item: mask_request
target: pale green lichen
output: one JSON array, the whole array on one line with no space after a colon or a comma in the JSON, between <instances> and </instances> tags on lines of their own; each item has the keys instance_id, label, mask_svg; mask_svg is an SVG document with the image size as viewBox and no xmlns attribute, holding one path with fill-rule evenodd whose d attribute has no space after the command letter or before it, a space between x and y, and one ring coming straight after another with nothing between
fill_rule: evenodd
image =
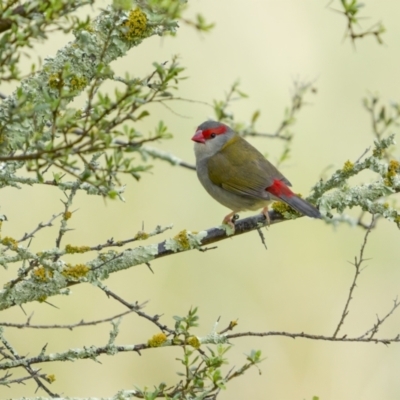
<instances>
[{"instance_id":1,"label":"pale green lichen","mask_svg":"<svg viewBox=\"0 0 400 400\"><path fill-rule=\"evenodd\" d=\"M393 189L384 185L383 185L381 181L365 185L362 185L351 188L347 187L348 186L324 194L319 200L319 209L323 215L327 215L334 207L340 214L347 207L351 208L355 206L359 206L363 210L375 215L378 213L384 216L385 218L391 215L393 210L391 208L387 209L381 204L375 201L393 193Z\"/></svg>"},{"instance_id":2,"label":"pale green lichen","mask_svg":"<svg viewBox=\"0 0 400 400\"><path fill-rule=\"evenodd\" d=\"M180 165L183 161L182 159L175 156L175 155L165 151L148 146L143 146L137 149L144 157L150 156L156 159L160 159L168 162L172 165Z\"/></svg>"},{"instance_id":3,"label":"pale green lichen","mask_svg":"<svg viewBox=\"0 0 400 400\"><path fill-rule=\"evenodd\" d=\"M0 125L1 129L0 144L0 154L7 154L11 151L22 148L31 137L42 130L47 122L52 119L53 107L49 107L49 101L60 99L60 93L65 101L63 107L73 100L73 96L66 97L63 90L66 86L70 87L68 77L80 77L73 86L78 89L83 87L85 83L81 77L87 80L88 84L99 73L99 65L106 66L118 58L125 55L131 47L140 43L144 38L154 35L162 35L167 32L175 32L177 28L177 23L171 19L166 10L159 13L146 8L147 15L139 9L134 10L129 13L108 6L99 16L91 20L90 27L74 30L75 40L60 49L54 57L47 57L41 70L28 76L20 82L16 90L0 103ZM15 110L18 110L18 116L23 118L15 118ZM44 96L43 87L48 89ZM153 21L150 26L148 19ZM100 191L94 187L93 190Z\"/></svg>"},{"instance_id":4,"label":"pale green lichen","mask_svg":"<svg viewBox=\"0 0 400 400\"><path fill-rule=\"evenodd\" d=\"M193 248L197 248L202 245L202 241L207 235L207 231L202 231L195 233L188 231L184 230L177 234L173 239L167 239L165 242L165 248L174 252L184 251Z\"/></svg>"},{"instance_id":5,"label":"pale green lichen","mask_svg":"<svg viewBox=\"0 0 400 400\"><path fill-rule=\"evenodd\" d=\"M39 255L19 246L17 254L0 256L0 265L21 260L34 260L41 263L39 268L35 271L30 279L24 279L12 285L5 286L4 290L0 290L0 311L15 305L19 305L36 300L40 301L54 295L69 294L70 290L67 286L71 280L84 278L85 281L100 285L102 280L107 279L112 273L150 262L160 253L159 244L153 244L119 252L111 250L101 254L84 264L72 265L66 264L60 257L66 253L58 248L42 251ZM190 238L191 243L199 243L206 234L201 232ZM76 248L70 245L69 250L73 252L85 250L85 247ZM170 239L176 246L177 241ZM54 272L54 276L50 276L50 271ZM56 256L57 260L53 261Z\"/></svg>"},{"instance_id":6,"label":"pale green lichen","mask_svg":"<svg viewBox=\"0 0 400 400\"><path fill-rule=\"evenodd\" d=\"M228 236L234 235L235 231L235 230L234 226L227 224L223 224L218 227L225 231L227 237Z\"/></svg>"},{"instance_id":7,"label":"pale green lichen","mask_svg":"<svg viewBox=\"0 0 400 400\"><path fill-rule=\"evenodd\" d=\"M158 253L158 243L146 246L140 246L134 249L129 249L120 253L113 251L109 251L106 253L101 253L98 258L87 263L91 268L91 271L89 272L87 277L88 281L95 281L105 279L113 272L122 270L152 261Z\"/></svg>"},{"instance_id":8,"label":"pale green lichen","mask_svg":"<svg viewBox=\"0 0 400 400\"><path fill-rule=\"evenodd\" d=\"M298 218L302 214L297 211L284 202L277 201L272 204L271 208L276 212L280 214L286 219L293 219Z\"/></svg>"}]
</instances>

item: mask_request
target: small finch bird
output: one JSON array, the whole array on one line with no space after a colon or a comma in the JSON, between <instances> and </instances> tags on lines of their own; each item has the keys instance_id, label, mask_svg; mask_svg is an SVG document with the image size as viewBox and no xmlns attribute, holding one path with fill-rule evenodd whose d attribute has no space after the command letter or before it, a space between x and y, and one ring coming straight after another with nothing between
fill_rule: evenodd
<instances>
[{"instance_id":1,"label":"small finch bird","mask_svg":"<svg viewBox=\"0 0 400 400\"><path fill-rule=\"evenodd\" d=\"M294 194L289 187L291 183L255 148L225 124L211 120L203 123L198 127L193 137L197 174L201 183L209 194L221 204L232 210L223 220L223 224L228 224L234 229L233 217L238 212L246 210L256 210L261 209L269 224L268 204L276 200L284 202L302 214L314 218L322 218L319 210L310 203Z\"/></svg>"}]
</instances>

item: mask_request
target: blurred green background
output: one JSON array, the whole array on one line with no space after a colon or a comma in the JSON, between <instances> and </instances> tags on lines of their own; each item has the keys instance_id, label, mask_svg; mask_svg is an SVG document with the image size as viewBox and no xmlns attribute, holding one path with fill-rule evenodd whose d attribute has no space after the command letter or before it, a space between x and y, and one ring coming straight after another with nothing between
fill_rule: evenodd
<instances>
[{"instance_id":1,"label":"blurred green background","mask_svg":"<svg viewBox=\"0 0 400 400\"><path fill-rule=\"evenodd\" d=\"M355 161L373 141L369 116L362 106L362 99L370 92L379 94L384 102L400 99L400 26L398 22L400 3L396 0L366 1L364 29L381 20L387 29L381 46L371 37L358 41L355 48L344 37L346 22L343 16L331 10L339 6L339 1L283 0L279 1L191 0L186 16L192 16L199 12L217 25L210 34L200 34L183 24L175 38L152 37L112 66L122 76L126 70L141 78L152 70L152 61L163 62L178 54L189 78L180 84L179 96L211 103L212 99L221 99L234 81L240 79L241 89L251 97L234 103L231 109L238 121L248 119L254 110L260 109L259 131L272 132L277 128L290 101L290 91L294 80L315 80L316 94L308 96L309 105L302 110L295 125L291 157L280 169L298 191L305 195L329 165L328 175L348 160ZM152 262L153 274L143 265L110 277L106 285L129 302L150 300L145 312L163 315L162 322L173 325L172 315L185 315L191 306L199 306L200 325L196 332L200 337L208 334L219 317L221 330L238 317L239 325L234 331L282 331L329 335L333 333L341 315L355 271L349 263L358 255L365 231L344 225L334 229L320 221L303 218L273 226L265 233L268 250L263 249L257 231L218 243L218 249L204 253L192 251ZM266 360L261 364L262 375L255 369L230 383L219 399L311 399L314 394L322 399L363 400L400 398L400 347L357 343L334 343L277 337L237 339L228 354L231 365L241 366L251 349L261 349ZM125 203L79 194L74 204L76 212L68 225L75 230L67 234L64 244L95 245L113 237L116 241L132 237L143 227L149 232L157 225L175 224L173 230L147 241L154 244L185 229L199 231L219 224L228 211L207 195L193 171L155 161L153 169L138 182L126 179ZM119 390L153 385L163 381L172 386L179 378L175 373L183 368L175 358L182 355L179 349L167 348L100 358L101 364L90 361L41 365L43 372L57 375L51 390L71 396L112 396ZM365 256L370 259L360 278L342 334L360 336L391 308L393 299L400 293L399 232L394 224L382 220L370 237ZM2 190L1 211L10 222L3 224L2 234L18 238L63 209L61 192L53 187ZM71 296L48 299L57 309L44 304L29 304L23 307L28 315L34 312L32 323L69 323L106 317L124 311L123 307L88 284L73 287ZM161 118L174 134L174 139L153 145L194 163L191 137L199 124L213 115L211 107L195 103L177 102L171 105L175 113L159 105L151 108L152 116L139 127L146 135ZM103 345L108 341L109 324L75 330L71 332L51 330L45 331L7 329L5 335L22 355L36 355L47 342L47 352L54 352L92 344ZM157 332L152 325L132 314L123 320L117 344L142 343ZM281 153L283 145L279 140L248 139L274 163ZM40 231L31 246L35 251L53 247L58 227L57 223L53 228ZM72 38L63 35L38 46L36 55L52 55ZM0 389L0 398L34 395L35 385L30 382L23 386ZM384 325L377 336L392 337L399 333L400 317L395 314ZM2 313L2 321L24 322L25 317L21 309L15 307ZM15 270L1 271L3 283L15 275ZM349 183L369 182L371 176L366 173ZM360 210L348 210L351 215L358 216Z\"/></svg>"}]
</instances>

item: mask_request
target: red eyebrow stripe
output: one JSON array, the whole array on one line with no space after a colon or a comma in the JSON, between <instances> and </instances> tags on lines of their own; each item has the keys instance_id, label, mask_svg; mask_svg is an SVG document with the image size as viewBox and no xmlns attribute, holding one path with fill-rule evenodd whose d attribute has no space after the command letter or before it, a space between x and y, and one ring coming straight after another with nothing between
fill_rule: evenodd
<instances>
[{"instance_id":1,"label":"red eyebrow stripe","mask_svg":"<svg viewBox=\"0 0 400 400\"><path fill-rule=\"evenodd\" d=\"M210 138L211 134L215 133L217 135L225 133L227 128L223 125L220 125L214 128L210 128L203 131L203 135L206 139Z\"/></svg>"}]
</instances>

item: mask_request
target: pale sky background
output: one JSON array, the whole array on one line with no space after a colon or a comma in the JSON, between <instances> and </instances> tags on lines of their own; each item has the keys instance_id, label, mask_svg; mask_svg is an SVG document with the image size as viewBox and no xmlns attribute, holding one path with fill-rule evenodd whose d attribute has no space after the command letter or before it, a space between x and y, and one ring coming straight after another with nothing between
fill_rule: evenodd
<instances>
[{"instance_id":1,"label":"pale sky background","mask_svg":"<svg viewBox=\"0 0 400 400\"><path fill-rule=\"evenodd\" d=\"M258 108L261 112L258 129L269 133L277 128L290 101L290 92L295 79L315 80L317 94L308 96L309 105L302 110L292 131L295 135L291 157L280 169L297 191L306 195L327 167L329 174L349 160L354 161L373 143L369 116L362 106L362 99L370 92L379 93L384 103L400 100L400 33L398 0L365 1L363 28L381 20L387 29L382 47L371 37L358 41L355 49L348 40L343 41L346 19L328 7L328 1L294 0L268 1L190 0L187 17L199 12L217 25L210 34L199 34L183 24L175 38L152 37L113 65L120 76L129 71L139 77L147 76L154 61L163 62L178 53L188 79L180 85L179 96L209 102L221 98L237 78L250 98L235 103L232 108L237 120L245 120ZM353 278L354 268L348 263L358 255L365 231L343 225L334 229L320 220L302 219L273 226L265 233L268 250L263 249L257 231L218 243L218 249L204 253L192 251L151 262L155 275L142 265L110 277L106 285L129 302L150 300L145 311L151 314L164 314L161 321L173 327L172 315L184 315L191 306L199 306L200 326L195 332L200 336L208 335L219 316L221 329L238 317L239 324L235 331L283 331L331 335L337 325ZM400 395L400 345L333 343L276 337L236 339L228 354L231 365L241 366L251 349L261 349L266 360L260 365L262 376L254 369L230 383L219 399L310 400L314 395L323 400L353 400L398 399ZM116 241L132 237L144 226L148 232L158 225L174 224L174 229L147 242L154 243L173 236L183 229L197 231L218 225L228 211L207 195L193 171L155 161L153 170L138 182L126 179L125 204L79 194L74 204L75 213L68 226L76 230L68 234L64 244L95 245L113 237ZM178 380L180 349L165 349L100 358L101 364L87 361L41 365L42 371L57 376L51 390L71 396L110 396L122 389L149 386L163 382L172 385ZM382 221L371 235L365 255L369 260L359 280L342 334L360 336L391 308L393 299L400 294L399 231L393 223ZM125 310L90 285L77 285L70 296L48 299L57 309L44 304L29 304L23 307L27 314L35 313L32 323L69 323L107 317ZM3 189L1 211L10 219L1 232L5 236L19 237L62 209L62 194L54 188ZM174 139L153 145L194 163L191 138L197 126L212 115L212 109L201 104L176 102L172 107L181 117L160 106L151 107L152 117L141 125L144 135L151 131L159 119L163 119L174 134ZM21 354L37 354L47 342L49 353L92 344L103 345L108 341L109 325L71 331L25 331L6 329L6 335ZM118 344L143 343L158 330L133 314L122 321ZM250 141L274 162L282 150L282 143L258 138ZM34 395L35 386L31 382L11 389L0 387L0 398ZM52 248L57 226L41 232L32 244L33 249ZM38 54L51 56L72 38L54 37L49 43L38 47ZM400 315L396 314L380 330L378 337L392 337L399 333ZM19 308L4 311L1 321L24 322L24 315ZM365 174L349 182L367 182L374 176ZM2 272L2 280L7 281L16 271ZM339 8L339 1L333 1L330 8ZM360 210L349 210L350 215L357 216Z\"/></svg>"}]
</instances>

